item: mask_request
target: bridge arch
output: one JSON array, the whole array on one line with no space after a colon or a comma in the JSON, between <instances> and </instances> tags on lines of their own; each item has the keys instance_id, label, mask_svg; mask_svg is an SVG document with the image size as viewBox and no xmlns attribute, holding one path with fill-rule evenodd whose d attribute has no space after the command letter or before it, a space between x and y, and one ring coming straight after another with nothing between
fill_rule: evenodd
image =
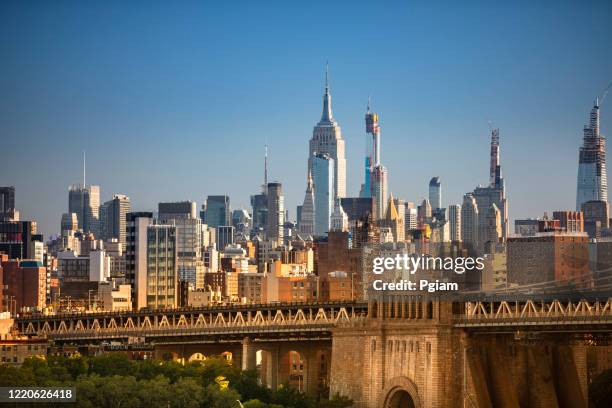
<instances>
[{"instance_id":1,"label":"bridge arch","mask_svg":"<svg viewBox=\"0 0 612 408\"><path fill-rule=\"evenodd\" d=\"M417 386L408 377L400 376L391 379L385 387L380 396L378 406L380 408L422 408L423 406L418 393Z\"/></svg>"},{"instance_id":2,"label":"bridge arch","mask_svg":"<svg viewBox=\"0 0 612 408\"><path fill-rule=\"evenodd\" d=\"M196 352L192 354L188 359L189 362L199 361L203 361L207 359L207 357L203 354L199 352Z\"/></svg>"}]
</instances>

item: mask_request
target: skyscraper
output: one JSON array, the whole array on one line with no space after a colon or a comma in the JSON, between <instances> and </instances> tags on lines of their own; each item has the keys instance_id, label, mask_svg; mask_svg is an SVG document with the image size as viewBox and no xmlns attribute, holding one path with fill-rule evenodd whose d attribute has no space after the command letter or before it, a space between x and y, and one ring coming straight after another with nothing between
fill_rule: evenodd
<instances>
[{"instance_id":1,"label":"skyscraper","mask_svg":"<svg viewBox=\"0 0 612 408\"><path fill-rule=\"evenodd\" d=\"M80 229L87 233L91 232L98 238L100 235L99 214L100 200L100 187L95 185L85 186L76 184L69 187L69 195L68 212L77 214L78 225Z\"/></svg>"},{"instance_id":2,"label":"skyscraper","mask_svg":"<svg viewBox=\"0 0 612 408\"><path fill-rule=\"evenodd\" d=\"M182 201L178 202L162 202L158 203L158 217L160 220L181 219L193 219L197 218L197 204L193 201Z\"/></svg>"},{"instance_id":3,"label":"skyscraper","mask_svg":"<svg viewBox=\"0 0 612 408\"><path fill-rule=\"evenodd\" d=\"M223 195L209 195L206 200L206 211L205 216L206 224L211 227L226 226L232 225L231 224L230 197Z\"/></svg>"},{"instance_id":4,"label":"skyscraper","mask_svg":"<svg viewBox=\"0 0 612 408\"><path fill-rule=\"evenodd\" d=\"M381 164L377 164L372 170L371 185L371 195L373 199L374 207L374 219L377 220L383 219L386 213L388 201L387 196L387 185L388 173L386 167Z\"/></svg>"},{"instance_id":5,"label":"skyscraper","mask_svg":"<svg viewBox=\"0 0 612 408\"><path fill-rule=\"evenodd\" d=\"M605 159L605 138L600 134L599 107L599 100L596 99L594 106L591 110L589 124L583 128L583 145L580 147L577 186L576 209L579 212L583 203L590 201L608 201L607 186L607 175Z\"/></svg>"},{"instance_id":6,"label":"skyscraper","mask_svg":"<svg viewBox=\"0 0 612 408\"><path fill-rule=\"evenodd\" d=\"M379 119L378 114L370 111L370 104L368 99L367 111L365 117L366 128L365 147L365 158L364 163L365 169L364 178L364 182L361 187L360 197L372 197L372 185L371 181L373 168L380 163L380 129L378 119Z\"/></svg>"},{"instance_id":7,"label":"skyscraper","mask_svg":"<svg viewBox=\"0 0 612 408\"><path fill-rule=\"evenodd\" d=\"M317 154L314 155L312 163L312 171L314 183L314 235L319 236L325 236L330 229L330 220L334 205L335 163L334 159L327 154Z\"/></svg>"},{"instance_id":8,"label":"skyscraper","mask_svg":"<svg viewBox=\"0 0 612 408\"><path fill-rule=\"evenodd\" d=\"M178 306L178 279L177 260L176 227L172 225L156 224L147 226L147 307L151 309L166 308L174 308Z\"/></svg>"},{"instance_id":9,"label":"skyscraper","mask_svg":"<svg viewBox=\"0 0 612 408\"><path fill-rule=\"evenodd\" d=\"M461 240L468 245L474 250L478 249L479 218L478 205L472 193L467 193L463 199L463 203L461 207Z\"/></svg>"},{"instance_id":10,"label":"skyscraper","mask_svg":"<svg viewBox=\"0 0 612 408\"><path fill-rule=\"evenodd\" d=\"M61 223L60 230L62 234L65 231L74 231L78 230L78 222L77 215L74 213L63 213L61 219Z\"/></svg>"},{"instance_id":11,"label":"skyscraper","mask_svg":"<svg viewBox=\"0 0 612 408\"><path fill-rule=\"evenodd\" d=\"M308 173L307 187L303 203L300 211L298 223L299 233L306 235L314 235L315 227L315 203L314 186L311 172Z\"/></svg>"},{"instance_id":12,"label":"skyscraper","mask_svg":"<svg viewBox=\"0 0 612 408\"><path fill-rule=\"evenodd\" d=\"M0 187L0 221L19 221L19 213L15 207L15 187L10 186L8 187Z\"/></svg>"},{"instance_id":13,"label":"skyscraper","mask_svg":"<svg viewBox=\"0 0 612 408\"><path fill-rule=\"evenodd\" d=\"M153 223L153 214L150 212L133 212L126 215L127 222L126 227L126 283L130 284L132 289L132 300L134 309L138 310L147 306L147 227Z\"/></svg>"},{"instance_id":14,"label":"skyscraper","mask_svg":"<svg viewBox=\"0 0 612 408\"><path fill-rule=\"evenodd\" d=\"M202 258L203 236L202 222L200 218L196 217L196 203L192 201L185 201L181 202L163 202L158 204L158 217L160 221L165 224L173 224L176 229L178 280L190 283L195 287L198 278L203 279L204 269L204 264Z\"/></svg>"},{"instance_id":15,"label":"skyscraper","mask_svg":"<svg viewBox=\"0 0 612 408\"><path fill-rule=\"evenodd\" d=\"M450 241L461 241L461 234L462 230L461 223L461 205L450 205L448 208L449 215L450 231Z\"/></svg>"},{"instance_id":16,"label":"skyscraper","mask_svg":"<svg viewBox=\"0 0 612 408\"><path fill-rule=\"evenodd\" d=\"M480 239L483 243L485 253L495 253L495 247L499 242L502 235L501 219L500 212L495 203L491 203L486 215L486 222L485 235Z\"/></svg>"},{"instance_id":17,"label":"skyscraper","mask_svg":"<svg viewBox=\"0 0 612 408\"><path fill-rule=\"evenodd\" d=\"M494 187L497 183L497 181L501 176L499 145L499 129L492 129L490 151L490 185Z\"/></svg>"},{"instance_id":18,"label":"skyscraper","mask_svg":"<svg viewBox=\"0 0 612 408\"><path fill-rule=\"evenodd\" d=\"M128 196L120 194L115 194L112 199L104 203L100 208L100 239L109 240L115 237L122 244L125 246L126 240L126 214L131 211L131 203Z\"/></svg>"},{"instance_id":19,"label":"skyscraper","mask_svg":"<svg viewBox=\"0 0 612 408\"><path fill-rule=\"evenodd\" d=\"M328 154L334 161L334 187L332 200L338 197L346 197L346 170L345 147L344 140L341 134L341 130L338 124L334 119L332 114L331 97L329 86L328 75L326 70L326 80L325 91L323 101L323 110L321 119L314 128L312 137L309 143L309 148L308 171L311 172L314 158L316 154ZM315 181L315 191L317 186Z\"/></svg>"},{"instance_id":20,"label":"skyscraper","mask_svg":"<svg viewBox=\"0 0 612 408\"><path fill-rule=\"evenodd\" d=\"M266 238L270 241L274 241L277 245L281 245L283 243L284 233L285 212L284 203L284 198L282 184L277 182L270 182L267 187L267 219Z\"/></svg>"},{"instance_id":21,"label":"skyscraper","mask_svg":"<svg viewBox=\"0 0 612 408\"><path fill-rule=\"evenodd\" d=\"M439 177L433 177L429 183L429 201L433 210L436 210L442 208L441 197L441 183Z\"/></svg>"},{"instance_id":22,"label":"skyscraper","mask_svg":"<svg viewBox=\"0 0 612 408\"><path fill-rule=\"evenodd\" d=\"M505 194L505 182L502 175L499 153L500 152L499 145L500 140L499 129L492 129L491 134L490 179L490 185L486 187L477 187L472 194L477 204L479 210L478 229L478 249L480 253L484 253L486 249L485 245L487 241L485 239L488 235L488 223L487 225L488 213L491 208L491 204L494 204L499 212L501 225L501 241L505 242L508 235L508 209L507 200ZM495 173L491 172L494 167Z\"/></svg>"}]
</instances>

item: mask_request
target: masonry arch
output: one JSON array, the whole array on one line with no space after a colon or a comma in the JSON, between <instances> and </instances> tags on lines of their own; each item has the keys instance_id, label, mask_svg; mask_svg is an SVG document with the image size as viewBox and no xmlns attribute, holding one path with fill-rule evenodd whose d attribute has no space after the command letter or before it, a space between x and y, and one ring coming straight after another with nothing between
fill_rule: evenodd
<instances>
[{"instance_id":1,"label":"masonry arch","mask_svg":"<svg viewBox=\"0 0 612 408\"><path fill-rule=\"evenodd\" d=\"M378 405L379 408L422 408L422 404L418 392L416 385L408 378L401 375L390 380L381 394Z\"/></svg>"},{"instance_id":2,"label":"masonry arch","mask_svg":"<svg viewBox=\"0 0 612 408\"><path fill-rule=\"evenodd\" d=\"M202 361L206 360L207 357L204 354L197 352L191 355L188 360L189 362Z\"/></svg>"}]
</instances>

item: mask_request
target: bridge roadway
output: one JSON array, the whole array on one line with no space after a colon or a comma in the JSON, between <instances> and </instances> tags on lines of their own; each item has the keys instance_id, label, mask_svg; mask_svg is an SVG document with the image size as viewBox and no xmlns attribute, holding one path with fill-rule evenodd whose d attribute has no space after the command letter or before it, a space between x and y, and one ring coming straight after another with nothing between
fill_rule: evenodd
<instances>
[{"instance_id":1,"label":"bridge roadway","mask_svg":"<svg viewBox=\"0 0 612 408\"><path fill-rule=\"evenodd\" d=\"M271 341L317 339L330 340L332 328L346 326L361 326L368 320L381 318L409 323L413 321L422 324L435 317L427 314L432 308L433 301L418 297L387 296L377 301L363 302L331 302L285 303L220 306L124 312L73 313L42 316L25 316L15 319L15 325L20 334L31 336L37 335L61 342L86 342L143 337L149 340L161 340L182 342L232 340L254 337ZM455 302L452 307L452 317L446 322L453 327L473 332L514 332L518 330L526 330L582 332L612 332L612 298L600 301L534 301L530 300L512 301L493 301Z\"/></svg>"},{"instance_id":2,"label":"bridge roadway","mask_svg":"<svg viewBox=\"0 0 612 408\"><path fill-rule=\"evenodd\" d=\"M268 339L282 340L295 339L331 339L331 329L344 324L354 324L365 319L368 307L366 302L314 302L310 303L281 303L184 308L127 312L72 313L43 316L26 316L16 319L15 324L20 333L29 336L42 335L59 342L118 339L126 339L132 337L144 337L148 340L172 339L183 342L225 340L241 340L246 336L256 336Z\"/></svg>"}]
</instances>

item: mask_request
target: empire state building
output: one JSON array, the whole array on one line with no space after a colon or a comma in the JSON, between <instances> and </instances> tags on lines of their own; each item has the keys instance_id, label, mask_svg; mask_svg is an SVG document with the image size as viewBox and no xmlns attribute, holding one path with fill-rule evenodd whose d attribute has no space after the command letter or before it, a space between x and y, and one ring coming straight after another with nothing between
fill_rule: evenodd
<instances>
[{"instance_id":1,"label":"empire state building","mask_svg":"<svg viewBox=\"0 0 612 408\"><path fill-rule=\"evenodd\" d=\"M333 199L346 197L346 170L345 147L345 142L342 137L340 127L333 117L331 103L331 96L329 88L328 75L326 69L326 78L325 91L323 99L323 110L321 120L315 125L312 138L310 140L309 147L308 171L311 175L313 160L316 154L326 154L334 160L334 195ZM317 189L316 183L314 188Z\"/></svg>"}]
</instances>

